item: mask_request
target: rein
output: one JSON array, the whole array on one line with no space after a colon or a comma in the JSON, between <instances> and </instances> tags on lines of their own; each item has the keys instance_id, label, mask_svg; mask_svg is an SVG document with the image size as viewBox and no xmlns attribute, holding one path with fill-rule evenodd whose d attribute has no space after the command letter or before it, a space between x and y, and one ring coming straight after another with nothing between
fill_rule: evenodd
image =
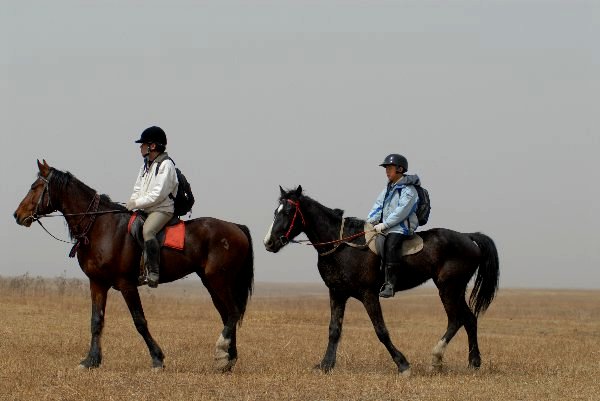
<instances>
[{"instance_id":1,"label":"rein","mask_svg":"<svg viewBox=\"0 0 600 401\"><path fill-rule=\"evenodd\" d=\"M305 245L319 247L317 246L334 245L334 247L330 250L318 254L321 256L325 256L335 252L340 245L345 244L351 247L365 249L375 237L374 235L366 244L362 245L350 243L349 241L359 237L363 236L368 232L374 231L374 229L363 231L343 238L343 233L345 222L345 218L342 218L339 239L317 243L313 243L309 240L299 240L289 239L289 235L292 230L297 214L299 213L302 219L302 224L306 227L305 219L300 209L299 201L286 200L295 206L296 210L289 228L285 235L281 237L282 243L284 238L288 242Z\"/></svg>"},{"instance_id":2,"label":"rein","mask_svg":"<svg viewBox=\"0 0 600 401\"><path fill-rule=\"evenodd\" d=\"M58 217L81 216L85 216L90 215L95 217L96 215L116 213L128 213L128 210L122 210L117 209L111 210L90 212L76 213L60 214L52 215L54 214L33 215L29 217L39 224L43 228L45 232L58 241L71 244L76 244L78 241L68 241L58 238L49 231L41 222L41 218L46 217Z\"/></svg>"},{"instance_id":3,"label":"rein","mask_svg":"<svg viewBox=\"0 0 600 401\"><path fill-rule=\"evenodd\" d=\"M82 241L83 241L85 245L89 244L89 239L87 236L87 234L90 230L96 218L97 214L92 214L89 220L90 220L87 226L84 231L80 234L72 236L76 239L76 241L69 254L69 257L74 257ZM100 196L96 193L86 212L87 214L91 209L95 209L93 213L97 212L98 210L100 200ZM82 222L85 217L85 213L77 224L78 225Z\"/></svg>"},{"instance_id":4,"label":"rein","mask_svg":"<svg viewBox=\"0 0 600 401\"><path fill-rule=\"evenodd\" d=\"M96 215L116 213L130 213L130 210L113 209L111 210L98 211L90 212L72 213L62 214L64 213L57 214L53 214L33 215L29 217L34 219L35 222L43 217L64 217L77 216Z\"/></svg>"}]
</instances>

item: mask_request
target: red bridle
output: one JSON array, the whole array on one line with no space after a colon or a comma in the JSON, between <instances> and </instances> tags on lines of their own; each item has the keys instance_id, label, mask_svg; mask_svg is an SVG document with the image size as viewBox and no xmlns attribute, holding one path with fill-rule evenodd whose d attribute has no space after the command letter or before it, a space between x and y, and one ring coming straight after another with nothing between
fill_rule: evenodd
<instances>
[{"instance_id":1,"label":"red bridle","mask_svg":"<svg viewBox=\"0 0 600 401\"><path fill-rule=\"evenodd\" d=\"M299 202L288 199L287 198L287 202L295 206L296 207L290 226L285 235L280 238L282 242L285 246L289 241L289 236L293 228L298 214L300 215L302 222L303 226L306 226L306 223L304 217L300 208ZM282 239L285 238L285 241Z\"/></svg>"},{"instance_id":2,"label":"red bridle","mask_svg":"<svg viewBox=\"0 0 600 401\"><path fill-rule=\"evenodd\" d=\"M283 246L287 245L290 242L299 243L303 243L306 245L318 246L329 245L334 245L332 249L323 253L319 253L320 256L324 256L334 252L342 244L357 248L364 248L368 246L368 242L363 245L357 245L347 242L354 239L366 235L366 231L364 231L350 235L346 237L342 237L344 225L344 219L342 219L340 234L340 238L335 240L317 243L311 243L310 240L290 240L289 236L294 226L298 214L301 216L303 227L306 227L306 222L300 207L299 201L295 201L288 199L285 200L296 207L290 226L285 235L280 237L280 240ZM369 230L374 232L374 229Z\"/></svg>"}]
</instances>

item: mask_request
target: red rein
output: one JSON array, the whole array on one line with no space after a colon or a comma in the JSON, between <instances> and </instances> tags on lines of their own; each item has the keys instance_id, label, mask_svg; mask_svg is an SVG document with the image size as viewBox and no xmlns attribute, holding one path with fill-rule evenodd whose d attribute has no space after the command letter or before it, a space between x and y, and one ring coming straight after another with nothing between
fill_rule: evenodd
<instances>
[{"instance_id":1,"label":"red rein","mask_svg":"<svg viewBox=\"0 0 600 401\"><path fill-rule=\"evenodd\" d=\"M365 235L366 231L363 231L358 233L342 238L335 240L325 242L317 243L312 243L308 240L304 240L292 241L294 242L301 243L306 242L306 245L319 246L335 244L339 244L359 237ZM304 217L300 208L299 202L288 199L287 198L287 202L295 206L296 208L292 221L289 228L284 236L287 242L289 242L289 236L293 228L298 214L301 216L302 223L306 228L306 223ZM342 233L340 233L341 238Z\"/></svg>"}]
</instances>

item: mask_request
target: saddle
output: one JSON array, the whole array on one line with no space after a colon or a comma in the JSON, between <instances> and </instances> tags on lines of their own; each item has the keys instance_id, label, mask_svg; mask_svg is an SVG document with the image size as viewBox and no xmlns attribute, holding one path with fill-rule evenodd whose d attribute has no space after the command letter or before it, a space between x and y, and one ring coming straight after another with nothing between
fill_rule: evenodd
<instances>
[{"instance_id":1,"label":"saddle","mask_svg":"<svg viewBox=\"0 0 600 401\"><path fill-rule=\"evenodd\" d=\"M374 231L370 231L374 227L369 223L365 223L364 229L365 233L365 239L371 251L377 255L381 255L383 251L383 245L386 238L382 235L378 235ZM401 251L403 256L411 255L420 252L423 248L423 239L417 233L410 236L403 242ZM376 238L372 237L376 236Z\"/></svg>"},{"instance_id":2,"label":"saddle","mask_svg":"<svg viewBox=\"0 0 600 401\"><path fill-rule=\"evenodd\" d=\"M174 216L157 235L157 239L162 247L166 247L178 250L183 250L185 241L185 225L184 221L180 220L178 216ZM143 225L147 216L145 213L137 211L132 214L128 224L128 231L140 246L143 249L144 244L143 233L142 234Z\"/></svg>"}]
</instances>

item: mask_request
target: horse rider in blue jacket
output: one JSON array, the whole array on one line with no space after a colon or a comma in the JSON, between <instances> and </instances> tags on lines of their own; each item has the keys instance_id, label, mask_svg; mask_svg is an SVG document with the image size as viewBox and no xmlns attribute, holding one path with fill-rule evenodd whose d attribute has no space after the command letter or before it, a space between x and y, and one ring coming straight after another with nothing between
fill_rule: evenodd
<instances>
[{"instance_id":1,"label":"horse rider in blue jacket","mask_svg":"<svg viewBox=\"0 0 600 401\"><path fill-rule=\"evenodd\" d=\"M414 185L421 185L418 175L405 175L408 169L408 160L400 154L389 154L379 166L385 167L388 182L386 188L380 193L368 215L367 222L373 224L376 232L385 236L384 247L382 258L385 271L385 282L380 291L380 296L386 298L394 296L396 280L396 273L401 266L402 262L401 248L404 240L415 232L418 226L418 219L416 213L419 197Z\"/></svg>"},{"instance_id":2,"label":"horse rider in blue jacket","mask_svg":"<svg viewBox=\"0 0 600 401\"><path fill-rule=\"evenodd\" d=\"M157 287L159 281L160 245L156 237L157 233L172 219L174 212L174 200L178 187L178 181L175 166L165 150L167 142L166 134L160 127L152 126L143 131L140 138L135 142L140 144L140 150L144 163L139 171L132 195L126 205L127 210L140 209L148 214L142 229L144 241L144 263L146 276L142 279L151 287Z\"/></svg>"}]
</instances>

